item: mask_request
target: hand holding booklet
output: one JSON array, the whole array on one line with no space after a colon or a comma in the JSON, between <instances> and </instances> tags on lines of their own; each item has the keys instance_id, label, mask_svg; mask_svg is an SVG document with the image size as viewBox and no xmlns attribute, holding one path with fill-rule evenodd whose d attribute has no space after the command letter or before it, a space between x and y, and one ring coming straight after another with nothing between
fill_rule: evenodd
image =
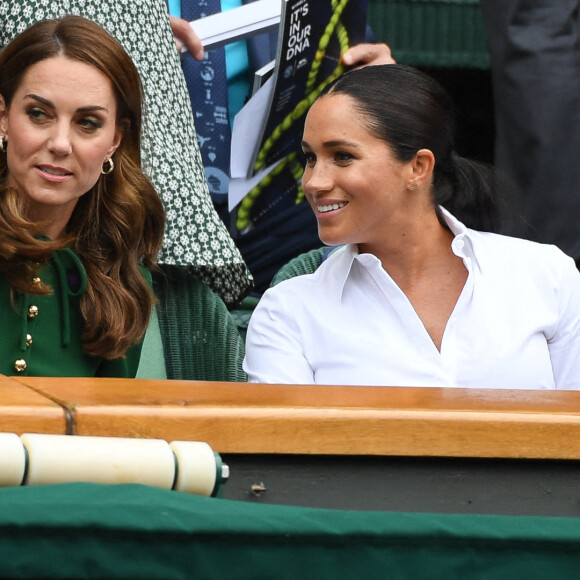
<instances>
[{"instance_id":1,"label":"hand holding booklet","mask_svg":"<svg viewBox=\"0 0 580 580\"><path fill-rule=\"evenodd\" d=\"M350 46L365 41L367 0L278 0L281 9L276 60L270 77L252 97L235 118L233 130L231 156L232 161L228 208L234 209L250 191L256 196L261 181L267 176L269 185L286 164L293 174L298 175L300 163L297 154L300 149L305 113L324 85L342 73L341 56ZM281 195L291 186L280 186ZM297 190L295 179L291 189ZM246 206L251 203L251 199L245 199Z\"/></svg>"},{"instance_id":2,"label":"hand holding booklet","mask_svg":"<svg viewBox=\"0 0 580 580\"><path fill-rule=\"evenodd\" d=\"M258 0L231 10L212 14L191 22L190 24L202 42L205 50L209 50L261 33L279 26L281 9L281 0ZM187 47L183 45L182 52L187 51Z\"/></svg>"}]
</instances>

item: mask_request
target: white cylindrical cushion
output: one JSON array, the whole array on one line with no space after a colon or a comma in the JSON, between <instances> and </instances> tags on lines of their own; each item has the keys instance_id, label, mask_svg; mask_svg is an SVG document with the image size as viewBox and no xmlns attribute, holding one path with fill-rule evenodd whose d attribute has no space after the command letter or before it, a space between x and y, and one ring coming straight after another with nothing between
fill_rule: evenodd
<instances>
[{"instance_id":1,"label":"white cylindrical cushion","mask_svg":"<svg viewBox=\"0 0 580 580\"><path fill-rule=\"evenodd\" d=\"M24 478L26 466L26 452L19 436L14 433L0 433L0 486L20 486Z\"/></svg>"},{"instance_id":2,"label":"white cylindrical cushion","mask_svg":"<svg viewBox=\"0 0 580 580\"><path fill-rule=\"evenodd\" d=\"M199 495L211 496L216 484L217 474L217 468L216 457L212 449L208 444L203 442L181 441L172 441L170 446L177 459L178 467L177 478L174 487L175 490Z\"/></svg>"},{"instance_id":3,"label":"white cylindrical cushion","mask_svg":"<svg viewBox=\"0 0 580 580\"><path fill-rule=\"evenodd\" d=\"M175 477L175 458L169 444L164 440L82 436L27 434L23 434L21 440L28 452L29 464L24 485L36 485L71 482L118 483L137 483L171 490Z\"/></svg>"}]
</instances>

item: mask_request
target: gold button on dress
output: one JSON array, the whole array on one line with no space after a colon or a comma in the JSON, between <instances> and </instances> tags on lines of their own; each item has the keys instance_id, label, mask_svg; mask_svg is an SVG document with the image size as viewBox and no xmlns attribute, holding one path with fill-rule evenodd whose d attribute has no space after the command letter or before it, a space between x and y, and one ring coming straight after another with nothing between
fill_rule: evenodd
<instances>
[{"instance_id":1,"label":"gold button on dress","mask_svg":"<svg viewBox=\"0 0 580 580\"><path fill-rule=\"evenodd\" d=\"M21 373L25 371L27 366L26 360L22 359L17 359L14 364L14 367L17 372Z\"/></svg>"}]
</instances>

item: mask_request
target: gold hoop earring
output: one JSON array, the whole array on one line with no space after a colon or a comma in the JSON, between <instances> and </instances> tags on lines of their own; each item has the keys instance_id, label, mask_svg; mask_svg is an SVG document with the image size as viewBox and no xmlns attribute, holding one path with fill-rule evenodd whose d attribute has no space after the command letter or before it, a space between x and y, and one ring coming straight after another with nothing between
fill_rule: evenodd
<instances>
[{"instance_id":1,"label":"gold hoop earring","mask_svg":"<svg viewBox=\"0 0 580 580\"><path fill-rule=\"evenodd\" d=\"M114 167L114 163L112 159L113 158L110 158L106 159L101 170L102 175L107 175L111 173L113 171ZM108 162L108 166L106 170L105 168L105 164L107 164Z\"/></svg>"},{"instance_id":2,"label":"gold hoop earring","mask_svg":"<svg viewBox=\"0 0 580 580\"><path fill-rule=\"evenodd\" d=\"M0 152L5 153L7 152L7 149L8 141L5 135L4 134L0 140Z\"/></svg>"}]
</instances>

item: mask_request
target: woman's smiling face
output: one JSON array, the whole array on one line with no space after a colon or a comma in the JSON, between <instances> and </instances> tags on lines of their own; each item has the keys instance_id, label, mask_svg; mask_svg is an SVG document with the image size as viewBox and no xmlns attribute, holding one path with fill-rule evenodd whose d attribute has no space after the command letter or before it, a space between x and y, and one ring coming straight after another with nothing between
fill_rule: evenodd
<instances>
[{"instance_id":1,"label":"woman's smiling face","mask_svg":"<svg viewBox=\"0 0 580 580\"><path fill-rule=\"evenodd\" d=\"M5 183L25 197L27 201L27 218L48 223L47 235L54 238L60 234L68 221L79 198L93 187L99 178L104 161L113 155L122 138L116 124L117 104L110 80L95 67L61 56L41 60L27 70L8 108L0 94L0 130L7 138L7 161L8 171Z\"/></svg>"},{"instance_id":2,"label":"woman's smiling face","mask_svg":"<svg viewBox=\"0 0 580 580\"><path fill-rule=\"evenodd\" d=\"M302 182L303 188L317 218L320 238L326 245L336 245L348 243L362 244L369 248L380 241L408 207L408 186L412 173L411 164L397 161L386 142L375 137L367 128L368 121L355 105L355 100L346 95L330 93L318 99L311 108L305 122L303 149L307 160Z\"/></svg>"}]
</instances>

